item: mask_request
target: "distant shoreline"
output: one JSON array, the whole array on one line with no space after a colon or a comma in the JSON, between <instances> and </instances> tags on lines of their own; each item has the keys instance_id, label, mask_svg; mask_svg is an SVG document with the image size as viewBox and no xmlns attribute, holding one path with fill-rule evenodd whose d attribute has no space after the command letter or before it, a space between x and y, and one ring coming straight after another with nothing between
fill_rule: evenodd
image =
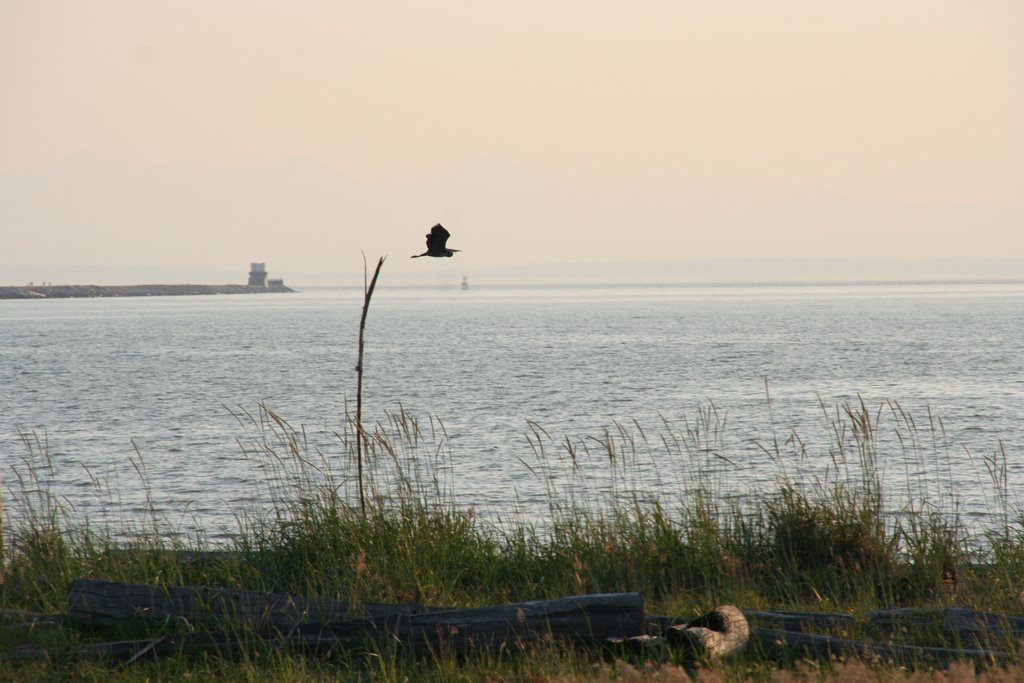
<instances>
[{"instance_id":1,"label":"distant shoreline","mask_svg":"<svg viewBox=\"0 0 1024 683\"><path fill-rule=\"evenodd\" d=\"M294 293L293 289L283 285L274 285L265 287L242 285L211 285L181 284L179 285L137 285L115 286L79 285L55 285L0 287L0 299L25 299L30 300L68 298L136 297L159 296L241 294L278 293Z\"/></svg>"}]
</instances>

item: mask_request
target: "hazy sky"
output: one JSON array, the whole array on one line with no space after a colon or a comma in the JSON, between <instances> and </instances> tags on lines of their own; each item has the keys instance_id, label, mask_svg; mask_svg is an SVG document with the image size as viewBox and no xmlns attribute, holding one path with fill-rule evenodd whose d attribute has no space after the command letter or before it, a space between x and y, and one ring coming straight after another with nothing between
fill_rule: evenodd
<instances>
[{"instance_id":1,"label":"hazy sky","mask_svg":"<svg viewBox=\"0 0 1024 683\"><path fill-rule=\"evenodd\" d=\"M38 265L37 280L73 277L50 266L147 266L244 275L250 261L266 261L272 275L296 282L317 273L359 273L363 257L389 256L385 273L441 278L529 273L536 265L598 261L609 279L630 279L617 262L773 258L849 259L1024 258L1024 4L1018 0L719 1L369 2L323 1L0 0L0 284L14 284ZM407 258L423 250L424 233L439 220L453 232L450 246L465 250L451 260ZM691 279L668 268L665 278Z\"/></svg>"}]
</instances>

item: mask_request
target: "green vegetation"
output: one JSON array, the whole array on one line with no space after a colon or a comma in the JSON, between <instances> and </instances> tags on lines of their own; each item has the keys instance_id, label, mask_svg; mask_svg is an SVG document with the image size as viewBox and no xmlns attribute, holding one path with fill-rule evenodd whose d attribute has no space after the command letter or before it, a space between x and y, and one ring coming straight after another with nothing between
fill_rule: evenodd
<instances>
[{"instance_id":1,"label":"green vegetation","mask_svg":"<svg viewBox=\"0 0 1024 683\"><path fill-rule=\"evenodd\" d=\"M363 479L366 507L360 505L354 422L338 438L340 456L309 447L305 434L268 409L237 415L249 433L242 450L255 463L272 471L261 511L238 516L239 531L225 555L205 562L184 560L178 550L203 548L203 538L184 539L153 513L145 524L99 528L63 503L47 486L49 464L45 441L24 434L25 451L3 509L0 609L57 614L65 611L69 581L87 577L148 584L212 586L336 597L353 602L395 602L464 607L587 593L641 591L649 613L693 617L725 602L747 608L865 613L884 607L963 605L990 611L1020 613L1024 575L1024 515L1011 504L1002 452L986 458L999 524L979 539L966 532L954 500L908 499L893 510L877 468L880 443L900 443L924 465L949 456L932 434L922 434L898 405L886 403L873 411L862 403L822 411L829 418L828 477L785 473L786 451L810 458L809 447L793 434L781 443L773 436L762 448L781 468L777 490L745 499L722 496L721 483L735 468L722 445L725 420L709 405L679 428L665 421L655 436L636 423L615 426L600 437L558 441L536 424L527 425L532 457L522 461L524 473L548 482L548 512L541 517L485 515L457 504L444 424L433 418L425 425L401 409L365 432ZM67 655L77 643L146 638L198 627L194 625L140 623L89 629L57 623L0 624L0 649L36 645L50 649L49 659L0 659L0 679L215 680L489 680L494 681L687 680L680 655L667 651L651 657L593 652L556 643L461 656L439 653L424 657L383 645L313 657L247 641L230 655L186 654L123 663ZM975 678L974 669L961 664L941 673L909 671L875 662L805 663L752 651L702 670L703 680L810 680L828 674L845 679ZM673 471L683 470L676 500L650 495L644 482L663 475L642 463L674 458ZM1014 660L1008 669L989 669L984 676L1021 678L1024 669ZM882 439L885 429L895 430L898 439Z\"/></svg>"}]
</instances>

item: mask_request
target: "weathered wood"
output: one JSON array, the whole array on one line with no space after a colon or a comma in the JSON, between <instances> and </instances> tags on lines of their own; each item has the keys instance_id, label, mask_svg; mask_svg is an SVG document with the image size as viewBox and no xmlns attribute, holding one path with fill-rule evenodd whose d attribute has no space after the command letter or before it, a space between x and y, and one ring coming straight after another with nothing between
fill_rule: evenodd
<instances>
[{"instance_id":1,"label":"weathered wood","mask_svg":"<svg viewBox=\"0 0 1024 683\"><path fill-rule=\"evenodd\" d=\"M336 599L248 591L233 589L132 584L97 579L81 579L70 583L68 615L72 621L105 625L132 618L163 620L183 619L189 622L219 625L242 623L258 629L265 628L288 630L301 623L322 622L358 615L368 615L375 618L385 618L424 609L416 606L366 604L357 606Z\"/></svg>"},{"instance_id":2,"label":"weathered wood","mask_svg":"<svg viewBox=\"0 0 1024 683\"><path fill-rule=\"evenodd\" d=\"M166 652L189 650L229 651L254 643L275 643L310 651L389 644L411 649L465 651L550 638L646 647L656 646L659 640L648 638L641 596L637 593L585 595L467 609L426 608L414 605L354 605L335 599L213 588L169 587L80 579L69 586L69 617L71 621L107 624L135 617L205 623L211 631L136 643L99 644L78 650L81 654L102 653L121 658L159 655ZM902 662L947 661L964 657L993 661L1003 661L1010 653L988 644L1024 635L1024 618L959 608L882 610L859 619L847 614L752 610L745 613L730 604L689 621L651 616L649 623L658 627L665 643L687 645L699 656L724 657L744 647L753 636L766 651L785 647L820 656L857 656ZM931 647L866 641L799 631L809 627L845 629L856 623L869 629L942 628L953 642L967 647ZM779 624L786 630L749 627L746 617ZM247 627L240 633L233 629L240 623Z\"/></svg>"},{"instance_id":3,"label":"weathered wood","mask_svg":"<svg viewBox=\"0 0 1024 683\"><path fill-rule=\"evenodd\" d=\"M302 624L296 631L302 634L323 634L342 639L349 638L360 632L415 648L449 648L458 652L477 647L489 647L548 638L593 642L603 641L615 637L642 635L645 626L642 599L639 593L581 595L551 600L532 601L485 607L401 615L388 619L335 621L322 624Z\"/></svg>"},{"instance_id":4,"label":"weathered wood","mask_svg":"<svg viewBox=\"0 0 1024 683\"><path fill-rule=\"evenodd\" d=\"M774 621L792 635L781 637L780 632L768 629L756 629L759 634L773 638L775 643L801 648L822 656L851 655L871 655L899 661L923 660L944 662L963 657L977 658L995 661L1010 655L998 647L1024 635L1024 618L1015 616L970 610L966 608L896 608L872 612L860 620L849 614L764 611L746 611L746 615L762 621ZM887 633L940 629L949 641L959 647L928 647L845 639L817 633L795 633L812 628L846 628L859 622L864 627Z\"/></svg>"},{"instance_id":5,"label":"weathered wood","mask_svg":"<svg viewBox=\"0 0 1024 683\"><path fill-rule=\"evenodd\" d=\"M750 620L765 621L780 624L783 630L800 631L810 628L842 628L847 627L855 623L855 618L852 614L842 613L806 612L778 610L743 610L744 615Z\"/></svg>"},{"instance_id":6,"label":"weathered wood","mask_svg":"<svg viewBox=\"0 0 1024 683\"><path fill-rule=\"evenodd\" d=\"M961 637L977 637L1004 638L1008 636L1024 636L1024 617L988 612L978 611L960 607L934 608L898 608L874 611L868 614L862 622L869 626L890 631L898 629L940 627L948 634ZM793 631L825 627L845 627L858 622L854 615L846 613L827 613L768 610L743 610L748 618L778 623L786 630Z\"/></svg>"},{"instance_id":7,"label":"weathered wood","mask_svg":"<svg viewBox=\"0 0 1024 683\"><path fill-rule=\"evenodd\" d=\"M750 633L749 626L741 610L732 605L720 605L710 612L686 623L672 626L665 632L669 642L686 643L698 657L720 658L738 651L747 645Z\"/></svg>"},{"instance_id":8,"label":"weathered wood","mask_svg":"<svg viewBox=\"0 0 1024 683\"><path fill-rule=\"evenodd\" d=\"M854 623L877 628L940 626L964 643L983 643L1024 634L1024 618L959 608L883 610L859 620L848 614L742 610L728 604L690 621L666 617L645 618L639 593L585 595L467 609L448 609L398 605L363 605L356 611L345 601L223 589L155 586L92 580L73 581L69 593L71 620L105 623L140 616L164 620L183 619L213 623L212 630L165 636L152 640L83 644L61 648L20 647L0 651L0 658L71 656L105 656L127 660L185 652L212 651L227 653L260 646L280 645L309 652L323 652L338 648L397 646L409 649L458 652L547 639L564 639L649 650L664 643L689 645L700 656L723 657L754 641L765 653L793 651L820 657L859 657L912 665L968 658L997 663L1011 659L1011 652L983 647L927 647L888 642L882 643L790 630L810 625L845 628ZM781 623L787 630L750 628L745 616ZM648 622L659 629L663 637L646 635ZM238 631L233 625L240 622L255 628Z\"/></svg>"},{"instance_id":9,"label":"weathered wood","mask_svg":"<svg viewBox=\"0 0 1024 683\"><path fill-rule=\"evenodd\" d=\"M874 626L889 628L923 628L940 626L945 633L964 639L1001 639L1024 636L1024 617L972 610L967 608L949 607L951 608L900 608L873 612L868 615L868 623Z\"/></svg>"},{"instance_id":10,"label":"weathered wood","mask_svg":"<svg viewBox=\"0 0 1024 683\"><path fill-rule=\"evenodd\" d=\"M361 616L321 622L304 622L308 598L205 589L182 590L107 582L84 581L72 583L77 621L113 623L121 615L166 618L173 616L208 618L215 613L222 620L235 621L252 617L257 605L267 606L272 615L256 618L255 625L270 623L291 628L265 630L262 636L221 630L175 635L149 640L94 643L58 648L21 647L0 651L0 658L103 656L132 660L144 656L158 656L183 652L214 651L225 653L271 641L303 650L321 652L337 648L386 643L417 649L462 651L551 638L595 642L641 634L644 628L643 603L639 593L576 596L465 609L443 609L413 614L410 607L399 605L377 605L376 613L365 611ZM345 604L337 601L316 601L315 607Z\"/></svg>"},{"instance_id":11,"label":"weathered wood","mask_svg":"<svg viewBox=\"0 0 1024 683\"><path fill-rule=\"evenodd\" d=\"M832 658L850 656L869 660L878 658L891 662L910 665L927 662L947 663L956 660L969 658L992 662L1007 661L1011 654L1002 651L971 648L949 648L931 647L863 641L830 636L759 628L752 630L752 637L763 651L771 652L786 648L822 658Z\"/></svg>"},{"instance_id":12,"label":"weathered wood","mask_svg":"<svg viewBox=\"0 0 1024 683\"><path fill-rule=\"evenodd\" d=\"M666 642L664 638L660 636L647 634L626 637L622 636L616 636L606 639L605 644L622 650L627 650L634 653L638 652L649 653L663 648Z\"/></svg>"},{"instance_id":13,"label":"weathered wood","mask_svg":"<svg viewBox=\"0 0 1024 683\"><path fill-rule=\"evenodd\" d=\"M72 621L109 625L123 619L142 618L171 621L179 619L221 627L241 623L263 632L294 637L304 647L316 649L379 640L406 645L415 649L449 647L458 650L534 640L549 637L588 641L643 634L645 625L642 599L639 593L585 595L467 609L422 608L418 606L369 604L355 608L344 601L227 589L157 586L97 580L77 580L69 588L69 616Z\"/></svg>"}]
</instances>

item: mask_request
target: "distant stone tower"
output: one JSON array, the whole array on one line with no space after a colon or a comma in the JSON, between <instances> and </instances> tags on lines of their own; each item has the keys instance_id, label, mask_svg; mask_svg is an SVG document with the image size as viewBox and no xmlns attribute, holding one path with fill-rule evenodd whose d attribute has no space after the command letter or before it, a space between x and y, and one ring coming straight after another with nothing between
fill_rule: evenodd
<instances>
[{"instance_id":1,"label":"distant stone tower","mask_svg":"<svg viewBox=\"0 0 1024 683\"><path fill-rule=\"evenodd\" d=\"M249 274L248 286L253 287L267 287L267 274L265 263L251 263L251 268Z\"/></svg>"}]
</instances>

